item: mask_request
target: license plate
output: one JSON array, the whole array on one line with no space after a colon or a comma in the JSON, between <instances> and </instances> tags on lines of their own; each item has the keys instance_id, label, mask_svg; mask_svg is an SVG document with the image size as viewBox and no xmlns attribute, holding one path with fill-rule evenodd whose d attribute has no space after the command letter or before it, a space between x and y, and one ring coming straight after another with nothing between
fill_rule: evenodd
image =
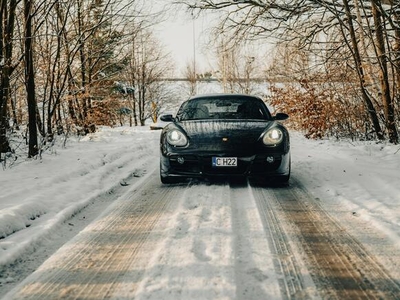
<instances>
[{"instance_id":1,"label":"license plate","mask_svg":"<svg viewBox=\"0 0 400 300\"><path fill-rule=\"evenodd\" d=\"M212 157L212 166L215 167L237 167L237 157Z\"/></svg>"}]
</instances>

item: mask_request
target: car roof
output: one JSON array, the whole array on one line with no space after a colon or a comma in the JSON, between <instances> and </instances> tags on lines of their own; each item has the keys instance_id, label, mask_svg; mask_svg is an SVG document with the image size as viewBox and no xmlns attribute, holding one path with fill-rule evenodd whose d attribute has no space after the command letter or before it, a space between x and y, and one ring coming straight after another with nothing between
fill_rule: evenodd
<instances>
[{"instance_id":1,"label":"car roof","mask_svg":"<svg viewBox=\"0 0 400 300\"><path fill-rule=\"evenodd\" d=\"M262 99L256 96L245 94L227 93L214 93L212 94L202 94L193 96L188 99L189 100L199 99L206 98L235 98L233 97L242 98L247 98L256 100L260 100Z\"/></svg>"}]
</instances>

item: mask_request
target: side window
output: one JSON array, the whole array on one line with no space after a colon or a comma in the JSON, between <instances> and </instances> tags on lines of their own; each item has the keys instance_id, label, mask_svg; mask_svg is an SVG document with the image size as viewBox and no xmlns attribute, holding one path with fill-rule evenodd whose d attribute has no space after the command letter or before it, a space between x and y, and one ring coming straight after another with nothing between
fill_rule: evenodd
<instances>
[{"instance_id":1,"label":"side window","mask_svg":"<svg viewBox=\"0 0 400 300\"><path fill-rule=\"evenodd\" d=\"M178 111L176 116L178 120L182 121L183 120L188 120L190 116L188 115L188 111L187 109L189 104L187 103L189 102L186 102L182 104Z\"/></svg>"}]
</instances>

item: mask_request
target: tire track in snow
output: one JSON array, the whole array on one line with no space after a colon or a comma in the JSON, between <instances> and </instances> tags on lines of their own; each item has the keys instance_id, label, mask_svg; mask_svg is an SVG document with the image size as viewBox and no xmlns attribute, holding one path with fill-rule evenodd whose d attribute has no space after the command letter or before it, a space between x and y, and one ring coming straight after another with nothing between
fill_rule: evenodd
<instances>
[{"instance_id":1,"label":"tire track in snow","mask_svg":"<svg viewBox=\"0 0 400 300\"><path fill-rule=\"evenodd\" d=\"M309 299L312 293L315 298L313 290L315 290L312 281L295 251L295 247L292 246L282 224L284 221L277 213L277 201L271 201L271 197L269 192L265 190L265 187L252 187L252 194L255 199L272 253L274 257L274 265L276 272L280 276L279 283L281 292L283 299Z\"/></svg>"},{"instance_id":2,"label":"tire track in snow","mask_svg":"<svg viewBox=\"0 0 400 300\"><path fill-rule=\"evenodd\" d=\"M254 189L267 201L271 202L276 207L275 211L276 215L283 223L286 234L296 243L299 250L303 249L302 255L306 261L308 270L322 298L337 299L399 299L400 286L377 261L375 257L369 254L361 244L351 236L313 200L312 195L308 193L296 179L292 179L292 185L285 188L274 188Z\"/></svg>"},{"instance_id":3,"label":"tire track in snow","mask_svg":"<svg viewBox=\"0 0 400 300\"><path fill-rule=\"evenodd\" d=\"M152 176L153 179L141 186L135 191L126 194L104 214L63 247L6 298L21 299L103 299L108 298L114 293L120 291L130 291L134 290L142 275L147 261L146 257L156 241L147 241L148 236L163 213L179 190L173 187L163 187L155 191L154 186L159 185L157 176ZM129 272L130 282L123 281ZM151 176L147 176L143 180Z\"/></svg>"}]
</instances>

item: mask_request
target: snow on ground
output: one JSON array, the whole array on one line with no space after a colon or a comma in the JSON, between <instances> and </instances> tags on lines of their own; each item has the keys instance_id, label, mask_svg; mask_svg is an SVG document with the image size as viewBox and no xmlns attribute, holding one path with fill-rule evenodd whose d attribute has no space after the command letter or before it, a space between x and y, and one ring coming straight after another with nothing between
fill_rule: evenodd
<instances>
[{"instance_id":1,"label":"snow on ground","mask_svg":"<svg viewBox=\"0 0 400 300\"><path fill-rule=\"evenodd\" d=\"M141 176L157 168L159 131L152 131L147 128L135 128L123 127L111 129L103 127L97 132L80 139L69 138L65 148L58 144L43 154L42 159L20 160L12 166L0 171L0 268L8 267L21 256L34 250L40 242L54 234L59 226L89 204L93 198L124 184L125 180L133 176ZM345 228L369 247L372 252L379 255L379 247L364 234L366 229L379 232L384 242L400 252L400 147L384 143L368 142L333 141L327 140L319 141L307 140L298 133L292 133L292 160L293 180L299 181L321 202L321 206L336 217ZM354 218L365 224L366 228L350 228ZM393 266L391 270L399 279L398 266Z\"/></svg>"},{"instance_id":2,"label":"snow on ground","mask_svg":"<svg viewBox=\"0 0 400 300\"><path fill-rule=\"evenodd\" d=\"M341 206L350 216L362 218L384 233L396 245L400 248L400 146L371 142L351 142L311 141L295 136L293 148L294 174L309 190L324 198L323 205L327 206L335 204Z\"/></svg>"},{"instance_id":3,"label":"snow on ground","mask_svg":"<svg viewBox=\"0 0 400 300\"><path fill-rule=\"evenodd\" d=\"M90 203L95 198L99 195L110 191L120 185L124 185L124 180L132 176L143 176L145 163L154 159L153 153L157 153L157 145L158 133L153 131L123 127L113 129L103 128L97 133L78 139L69 139L65 148L56 144L51 150L42 154L42 159L26 160L6 169L0 171L1 192L0 197L0 267L11 263L24 253L32 250L44 239L54 233L57 227Z\"/></svg>"}]
</instances>

